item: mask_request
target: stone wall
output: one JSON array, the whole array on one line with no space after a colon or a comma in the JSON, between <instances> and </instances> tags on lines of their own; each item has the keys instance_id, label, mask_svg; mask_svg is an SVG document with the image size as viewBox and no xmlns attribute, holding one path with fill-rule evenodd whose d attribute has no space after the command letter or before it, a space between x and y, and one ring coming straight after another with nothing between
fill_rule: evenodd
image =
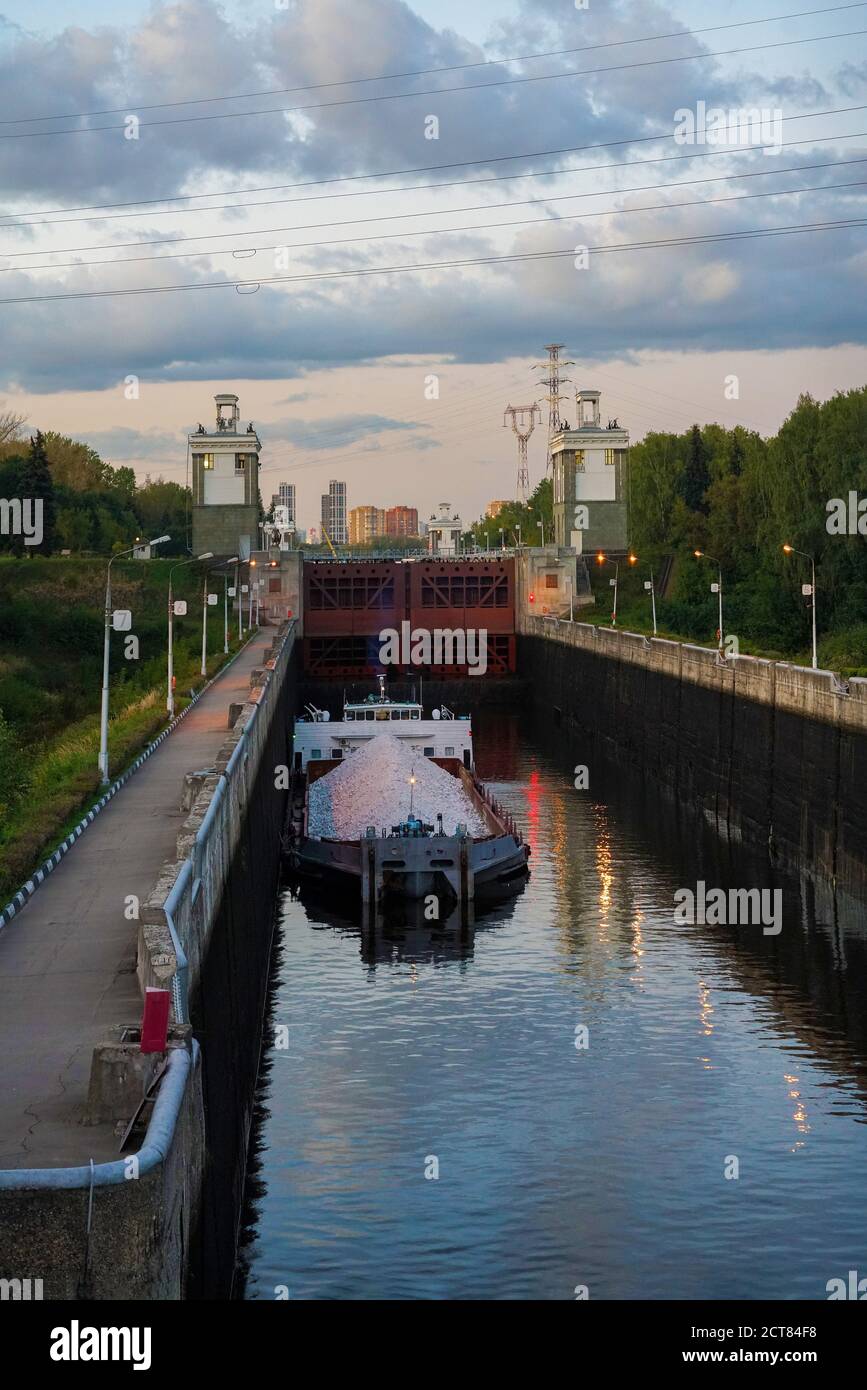
<instances>
[{"instance_id":1,"label":"stone wall","mask_svg":"<svg viewBox=\"0 0 867 1390\"><path fill-rule=\"evenodd\" d=\"M715 650L582 624L523 618L519 640L519 672L533 671L534 705L569 729L600 738L607 748L698 813L726 839L765 846L773 860L826 881L838 891L858 897L867 896L867 681L748 657L721 659Z\"/></svg>"}]
</instances>

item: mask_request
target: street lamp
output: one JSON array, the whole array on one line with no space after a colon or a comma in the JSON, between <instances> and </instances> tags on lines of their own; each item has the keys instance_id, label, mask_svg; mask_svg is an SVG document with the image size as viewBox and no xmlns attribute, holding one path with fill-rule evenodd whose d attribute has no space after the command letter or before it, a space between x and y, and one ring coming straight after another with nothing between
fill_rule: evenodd
<instances>
[{"instance_id":1,"label":"street lamp","mask_svg":"<svg viewBox=\"0 0 867 1390\"><path fill-rule=\"evenodd\" d=\"M252 631L253 625L253 609L254 583L253 570L256 566L257 562L255 558L251 558L249 562L248 573L249 606L248 621L248 629Z\"/></svg>"},{"instance_id":2,"label":"street lamp","mask_svg":"<svg viewBox=\"0 0 867 1390\"><path fill-rule=\"evenodd\" d=\"M227 573L223 575L224 581L224 655L228 655L229 649L228 622L228 603L229 575ZM217 568L227 568L232 565L236 565L236 594L237 592L237 569L238 557L232 557L224 562Z\"/></svg>"},{"instance_id":3,"label":"street lamp","mask_svg":"<svg viewBox=\"0 0 867 1390\"><path fill-rule=\"evenodd\" d=\"M711 585L711 592L717 591L719 603L718 649L721 654L723 650L723 591L721 563L717 558L699 550L694 550L695 558L704 558L718 565L718 585Z\"/></svg>"},{"instance_id":4,"label":"street lamp","mask_svg":"<svg viewBox=\"0 0 867 1390\"><path fill-rule=\"evenodd\" d=\"M614 590L612 618L611 617L612 627L616 627L618 593L619 577L619 561L611 561L601 550L596 557L597 563L601 566L605 564L613 564L615 569L615 577L610 583ZM631 552L628 557L629 563L634 565L637 561L637 557Z\"/></svg>"},{"instance_id":5,"label":"street lamp","mask_svg":"<svg viewBox=\"0 0 867 1390\"><path fill-rule=\"evenodd\" d=\"M655 598L655 588L653 571L651 567L650 572L650 579L644 583L645 590L650 592L652 607L653 635L657 636L657 620Z\"/></svg>"},{"instance_id":6,"label":"street lamp","mask_svg":"<svg viewBox=\"0 0 867 1390\"><path fill-rule=\"evenodd\" d=\"M802 587L802 592L806 592L807 586L810 591L812 611L812 669L818 669L817 650L816 592L815 557L805 552L801 551L785 543L782 548L786 554L797 554L810 560L812 576L810 585Z\"/></svg>"},{"instance_id":7,"label":"street lamp","mask_svg":"<svg viewBox=\"0 0 867 1390\"><path fill-rule=\"evenodd\" d=\"M570 622L574 621L573 606L573 582L571 576L566 576L566 582L568 586L569 596L569 614Z\"/></svg>"},{"instance_id":8,"label":"street lamp","mask_svg":"<svg viewBox=\"0 0 867 1390\"><path fill-rule=\"evenodd\" d=\"M500 528L501 544L501 550L505 550L504 535L504 528Z\"/></svg>"},{"instance_id":9,"label":"street lamp","mask_svg":"<svg viewBox=\"0 0 867 1390\"><path fill-rule=\"evenodd\" d=\"M138 544L111 557L108 564L105 596L103 674L101 699L100 744L98 762L101 784L106 786L109 782L108 747L109 698L110 635L111 613L111 566L114 560L132 554L139 548ZM151 547L171 541L170 535L165 535L148 542Z\"/></svg>"},{"instance_id":10,"label":"street lamp","mask_svg":"<svg viewBox=\"0 0 867 1390\"><path fill-rule=\"evenodd\" d=\"M171 568L169 576L168 607L168 648L167 671L167 698L166 707L170 719L174 717L175 708L174 693L173 648L173 621L174 611L173 588L173 574L176 569L191 564L213 558L213 552L206 552L198 556L179 562Z\"/></svg>"}]
</instances>

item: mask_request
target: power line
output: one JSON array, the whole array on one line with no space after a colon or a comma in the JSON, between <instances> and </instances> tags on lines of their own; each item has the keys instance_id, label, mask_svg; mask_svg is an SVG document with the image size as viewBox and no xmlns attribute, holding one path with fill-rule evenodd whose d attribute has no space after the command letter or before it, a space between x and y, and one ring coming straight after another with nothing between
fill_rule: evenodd
<instances>
[{"instance_id":1,"label":"power line","mask_svg":"<svg viewBox=\"0 0 867 1390\"><path fill-rule=\"evenodd\" d=\"M715 51L556 73L500 79L493 82L460 84L456 86L422 89L412 92L383 94L308 104L287 108L264 108L240 112L223 112L138 122L140 129L231 119L241 119L268 114L295 114L316 110L372 104L389 101L489 89L496 87L523 85L580 76L592 76L621 71L765 51L866 34L867 29L861 29L724 50ZM1 133L0 140L8 140L127 130L126 122L113 125L89 126L57 130Z\"/></svg>"},{"instance_id":2,"label":"power line","mask_svg":"<svg viewBox=\"0 0 867 1390\"><path fill-rule=\"evenodd\" d=\"M129 103L123 107L105 108L95 111L1 119L0 125L57 120L89 119L98 116L206 104L219 101L245 100L274 95L288 95L303 91L321 90L350 85L408 78L537 60L544 58L559 57L673 38L693 37L702 34L805 17L835 13L863 7L867 0L857 2L693 29L672 31L665 33L558 50L484 60L476 62L367 76L279 89L264 89L251 92L149 104Z\"/></svg>"},{"instance_id":3,"label":"power line","mask_svg":"<svg viewBox=\"0 0 867 1390\"><path fill-rule=\"evenodd\" d=\"M0 299L0 304L19 304L186 292L200 290L233 288L242 293L255 292L264 284L296 283L356 278L430 270L434 271L474 266L524 262L575 257L575 247L557 251L525 253L383 267L378 267L266 277L256 280L237 281L195 282L177 285L56 293ZM867 225L867 219L856 218L728 233L708 234L588 248L587 253L596 255L671 246L688 246L820 231L827 231Z\"/></svg>"},{"instance_id":4,"label":"power line","mask_svg":"<svg viewBox=\"0 0 867 1390\"><path fill-rule=\"evenodd\" d=\"M813 192L864 187L867 179L841 183L824 184L715 198L698 199L675 203L661 203L627 208L581 212L572 214L443 228L427 228L412 232L404 231L298 243L285 247L278 245L239 249L213 250L91 261L76 261L16 267L0 267L0 274L15 269L26 272L72 268L84 269L94 266L122 266L148 262L171 262L179 260L198 259L204 256L230 255L238 257L272 251L319 248L328 246L354 244L360 242L375 241L493 230L530 226L544 227L554 222L618 216L651 211L667 211L769 197L775 198ZM547 203L565 201L575 197L604 196L600 194L581 194L534 201ZM200 238L204 240L236 236L236 232ZM866 163L866 158L844 163ZM271 231L297 230L276 228Z\"/></svg>"},{"instance_id":5,"label":"power line","mask_svg":"<svg viewBox=\"0 0 867 1390\"><path fill-rule=\"evenodd\" d=\"M241 196L252 193L281 191L421 173L426 173L564 154L643 143L673 138L669 130L654 135L629 137L619 140L572 147L564 147L509 155L481 157L471 160L301 181L295 183L226 190L213 190L206 193L177 195L155 199L41 210L37 209L25 210L15 215L22 218L38 214L43 218L66 212L102 211L120 207L150 207L158 203L183 202L218 196L224 197ZM784 116L781 122L810 119L865 110L864 104ZM53 223L40 221L0 223L0 227L19 227L64 225L65 221L115 220L108 218L98 219L82 218L59 220ZM150 216L169 215L177 213L222 210L218 207L206 209L166 209L163 213L151 212ZM374 194L408 191L416 191L427 186L414 184L405 188L368 190ZM223 210L234 210L264 204L222 204ZM472 181L460 180L453 183L434 184L429 187L449 187ZM337 197L365 196L354 191L329 196ZM513 178L542 176L529 173L506 176ZM129 213L118 216L137 217L140 213ZM310 198L284 201L314 201L318 199ZM556 175L560 170L544 171ZM706 132L696 131L696 138Z\"/></svg>"},{"instance_id":6,"label":"power line","mask_svg":"<svg viewBox=\"0 0 867 1390\"><path fill-rule=\"evenodd\" d=\"M384 189L358 190L300 198L268 199L246 204L226 204L194 209L173 209L151 212L147 216L184 215L189 212L195 213L245 210L261 206L273 206L408 192L417 193L455 187L467 187L490 183L561 176L568 173L604 171L643 165L713 157L734 156L752 153L757 146L749 146L742 149L710 150L681 155L657 156L648 159L613 162L583 166L566 166L556 169L446 181L438 183L408 185ZM0 229L14 230L35 227L50 227L94 221L123 220L140 217L142 213L120 213L97 219L88 217L58 219L53 222L38 221L0 223ZM780 142L779 149L857 138L864 132L852 132L830 136L814 136L800 140ZM574 147L574 152L672 138L671 132L658 135ZM846 113L866 109L862 105L838 110L784 117L782 121L808 119L815 116ZM501 157L506 159L535 157L527 155ZM491 164L497 160L470 162ZM319 182L329 183L342 180L324 180ZM357 177L379 177L374 174Z\"/></svg>"}]
</instances>

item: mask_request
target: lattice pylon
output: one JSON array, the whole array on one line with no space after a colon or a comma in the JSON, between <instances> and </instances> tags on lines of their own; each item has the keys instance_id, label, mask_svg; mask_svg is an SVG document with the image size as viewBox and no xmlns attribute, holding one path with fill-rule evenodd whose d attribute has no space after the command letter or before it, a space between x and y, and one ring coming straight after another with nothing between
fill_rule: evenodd
<instances>
[{"instance_id":1,"label":"lattice pylon","mask_svg":"<svg viewBox=\"0 0 867 1390\"><path fill-rule=\"evenodd\" d=\"M509 424L518 441L518 465L516 497L518 501L525 505L527 501L529 492L528 443L537 421L541 419L541 411L536 401L529 406L515 407L508 405L504 413L504 428Z\"/></svg>"},{"instance_id":2,"label":"lattice pylon","mask_svg":"<svg viewBox=\"0 0 867 1390\"><path fill-rule=\"evenodd\" d=\"M561 361L559 354L565 345L561 343L552 343L547 345L548 359L546 363L539 364L533 369L547 372L547 376L543 377L540 383L547 387L547 392L543 399L547 401L549 406L548 437L548 449L547 466L553 470L552 440L562 427L560 418L559 405L561 400L567 399L568 393L561 393L560 386L571 379L562 375L561 368L575 364L572 360Z\"/></svg>"}]
</instances>

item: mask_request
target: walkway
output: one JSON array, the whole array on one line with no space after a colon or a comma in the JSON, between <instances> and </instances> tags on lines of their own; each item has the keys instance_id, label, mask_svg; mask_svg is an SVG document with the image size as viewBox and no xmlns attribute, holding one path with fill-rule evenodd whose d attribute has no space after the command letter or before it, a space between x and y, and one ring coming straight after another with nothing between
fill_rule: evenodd
<instances>
[{"instance_id":1,"label":"walkway","mask_svg":"<svg viewBox=\"0 0 867 1390\"><path fill-rule=\"evenodd\" d=\"M124 917L124 900L130 895L146 900L164 863L174 856L177 833L187 813L179 809L184 773L211 765L227 736L229 704L247 699L251 669L262 664L274 632L256 636L172 733L99 814L23 910L0 934L0 1168L67 1166L118 1158L117 1141L109 1126L82 1127L93 1049L113 1025L139 1022L142 1004L136 974L137 923Z\"/></svg>"}]
</instances>

